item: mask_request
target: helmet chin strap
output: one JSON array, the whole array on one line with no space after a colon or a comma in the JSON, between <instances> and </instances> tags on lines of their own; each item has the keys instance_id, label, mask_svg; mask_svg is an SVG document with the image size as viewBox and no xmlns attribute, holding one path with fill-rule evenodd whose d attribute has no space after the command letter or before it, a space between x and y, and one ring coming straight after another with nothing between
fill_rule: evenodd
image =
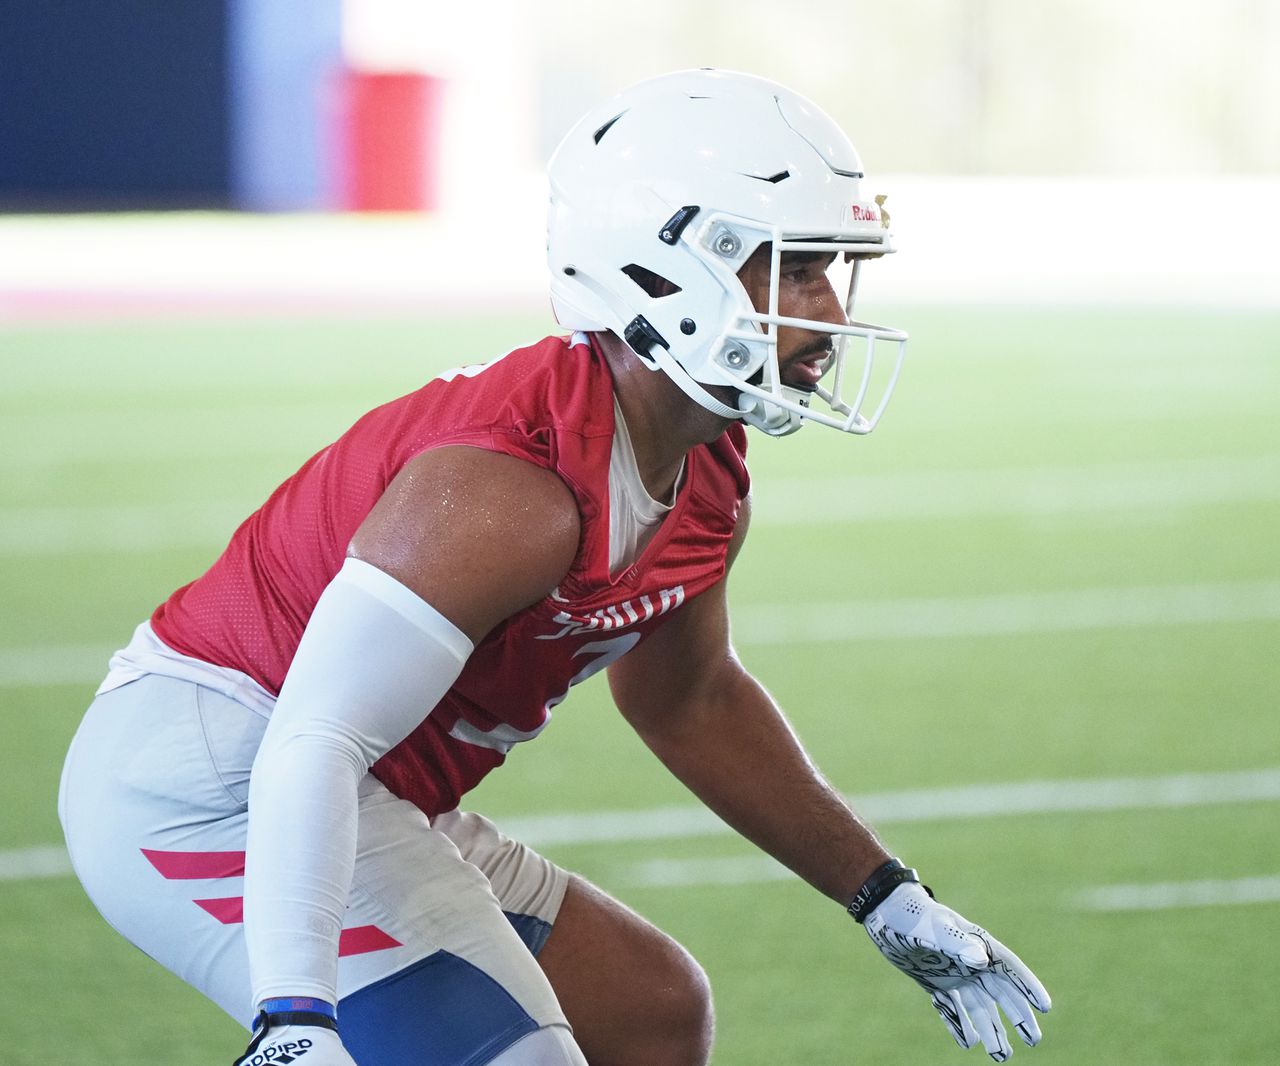
<instances>
[{"instance_id":1,"label":"helmet chin strap","mask_svg":"<svg viewBox=\"0 0 1280 1066\"><path fill-rule=\"evenodd\" d=\"M738 407L730 406L716 399L703 384L692 377L671 355L668 349L655 343L651 348L646 364L653 370L661 370L681 391L705 409L724 419L745 422L772 436L784 436L794 432L803 426L803 417L765 399L742 392L738 392ZM798 399L799 391L786 388L786 392Z\"/></svg>"},{"instance_id":2,"label":"helmet chin strap","mask_svg":"<svg viewBox=\"0 0 1280 1066\"><path fill-rule=\"evenodd\" d=\"M672 357L667 349L659 345L654 345L650 352L651 366L655 369L660 369L691 399L712 413L722 418L733 420L743 420L743 411L723 403L710 394L702 384L697 381Z\"/></svg>"}]
</instances>

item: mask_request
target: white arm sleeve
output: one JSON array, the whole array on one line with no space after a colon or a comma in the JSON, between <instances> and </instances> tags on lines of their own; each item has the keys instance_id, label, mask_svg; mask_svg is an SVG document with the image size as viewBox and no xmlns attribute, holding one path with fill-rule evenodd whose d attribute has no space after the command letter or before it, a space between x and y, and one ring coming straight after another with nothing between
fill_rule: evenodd
<instances>
[{"instance_id":1,"label":"white arm sleeve","mask_svg":"<svg viewBox=\"0 0 1280 1066\"><path fill-rule=\"evenodd\" d=\"M457 679L473 647L466 635L403 584L369 564L349 558L316 604L280 693L251 773L244 899L244 915L254 1002L277 996L314 996L335 1004L338 940L349 895L356 849L357 786L372 764L420 724Z\"/></svg>"}]
</instances>

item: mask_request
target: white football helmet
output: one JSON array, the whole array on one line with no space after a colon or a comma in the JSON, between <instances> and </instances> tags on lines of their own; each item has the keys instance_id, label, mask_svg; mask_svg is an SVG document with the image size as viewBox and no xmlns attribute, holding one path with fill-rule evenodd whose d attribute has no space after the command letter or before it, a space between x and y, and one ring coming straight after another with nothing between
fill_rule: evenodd
<instances>
[{"instance_id":1,"label":"white football helmet","mask_svg":"<svg viewBox=\"0 0 1280 1066\"><path fill-rule=\"evenodd\" d=\"M879 420L898 376L907 337L902 331L851 321L860 262L893 251L881 197L864 201L860 189L861 161L849 140L828 116L800 95L763 78L723 71L694 69L641 82L589 112L569 131L549 162L548 258L554 314L563 328L609 331L620 337L653 369L663 371L692 399L721 417L741 419L775 436L793 432L809 419L856 435L870 432ZM836 252L835 260L851 261L844 324L782 317L778 314L780 269L784 252ZM780 380L776 330L783 326L833 334L833 353L816 388L789 387ZM744 263L765 241L773 245L768 310L757 311L736 274ZM878 341L889 344L889 371L876 377L878 398L869 397ZM845 363L851 346L863 350L862 373L846 375ZM705 386L730 386L737 401L723 402Z\"/></svg>"}]
</instances>

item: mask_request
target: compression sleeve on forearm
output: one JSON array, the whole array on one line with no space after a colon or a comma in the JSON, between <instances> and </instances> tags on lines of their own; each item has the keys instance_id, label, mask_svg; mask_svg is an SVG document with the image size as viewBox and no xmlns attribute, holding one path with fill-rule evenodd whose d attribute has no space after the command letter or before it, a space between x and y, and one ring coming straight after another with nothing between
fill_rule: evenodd
<instances>
[{"instance_id":1,"label":"compression sleeve on forearm","mask_svg":"<svg viewBox=\"0 0 1280 1066\"><path fill-rule=\"evenodd\" d=\"M254 1004L273 996L312 996L336 1003L337 943L348 901L356 853L357 787L375 760L402 740L430 713L459 675L473 647L466 635L402 583L367 563L349 558L318 600L288 673L251 772L244 900L244 913Z\"/></svg>"}]
</instances>

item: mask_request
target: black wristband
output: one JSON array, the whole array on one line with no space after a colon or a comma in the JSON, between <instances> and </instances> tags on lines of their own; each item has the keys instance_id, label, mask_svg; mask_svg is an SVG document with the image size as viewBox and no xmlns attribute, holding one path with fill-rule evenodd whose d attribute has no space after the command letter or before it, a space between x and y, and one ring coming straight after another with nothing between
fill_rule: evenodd
<instances>
[{"instance_id":1,"label":"black wristband","mask_svg":"<svg viewBox=\"0 0 1280 1066\"><path fill-rule=\"evenodd\" d=\"M269 1030L292 1025L314 1026L338 1031L336 1017L322 1011L298 1010L269 1011L261 1008L255 1020L253 1029L256 1041L260 1040Z\"/></svg>"},{"instance_id":2,"label":"black wristband","mask_svg":"<svg viewBox=\"0 0 1280 1066\"><path fill-rule=\"evenodd\" d=\"M280 1012L265 1013L271 1027L276 1028L293 1025L315 1026L337 1031L338 1027L336 1020L325 1013L306 1011L288 1011Z\"/></svg>"},{"instance_id":3,"label":"black wristband","mask_svg":"<svg viewBox=\"0 0 1280 1066\"><path fill-rule=\"evenodd\" d=\"M295 1025L311 1026L329 1029L336 1032L338 1028L336 1018L327 1013L306 1010L272 1011L261 1009L255 1020L252 1038L244 1054L233 1062L232 1066L243 1066L254 1054L272 1029Z\"/></svg>"},{"instance_id":4,"label":"black wristband","mask_svg":"<svg viewBox=\"0 0 1280 1066\"><path fill-rule=\"evenodd\" d=\"M914 869L905 867L900 861L895 858L885 863L872 872L847 906L847 912L860 924L895 888L904 883L919 883L919 876Z\"/></svg>"}]
</instances>

